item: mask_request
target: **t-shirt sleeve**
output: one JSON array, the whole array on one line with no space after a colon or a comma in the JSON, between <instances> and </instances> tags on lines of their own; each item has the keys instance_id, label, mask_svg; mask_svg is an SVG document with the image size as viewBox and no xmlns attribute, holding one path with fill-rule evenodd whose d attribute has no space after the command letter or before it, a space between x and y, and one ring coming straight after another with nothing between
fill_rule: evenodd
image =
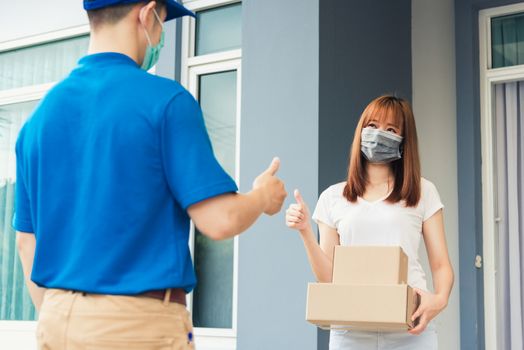
<instances>
[{"instance_id":1,"label":"t-shirt sleeve","mask_svg":"<svg viewBox=\"0 0 524 350\"><path fill-rule=\"evenodd\" d=\"M319 223L319 221L335 229L335 224L332 219L331 212L331 200L330 196L329 189L322 192L319 198L315 209L312 217L315 222Z\"/></svg>"},{"instance_id":2,"label":"t-shirt sleeve","mask_svg":"<svg viewBox=\"0 0 524 350\"><path fill-rule=\"evenodd\" d=\"M434 215L440 209L445 208L441 201L439 194L434 184L426 180L422 180L426 182L424 183L422 197L423 195L424 210L423 221L425 221Z\"/></svg>"},{"instance_id":3,"label":"t-shirt sleeve","mask_svg":"<svg viewBox=\"0 0 524 350\"><path fill-rule=\"evenodd\" d=\"M34 233L31 211L30 201L26 184L24 180L22 168L23 163L19 149L19 143L17 143L16 149L17 163L16 168L17 180L15 184L15 203L14 208L15 213L13 217L12 225L14 229L21 232L30 233Z\"/></svg>"},{"instance_id":4,"label":"t-shirt sleeve","mask_svg":"<svg viewBox=\"0 0 524 350\"><path fill-rule=\"evenodd\" d=\"M238 189L234 181L220 165L214 155L211 143L205 125L201 110L195 99L186 91L174 97L167 106L161 128L161 136L162 160L167 181L174 196L182 208L186 209L190 206L206 199L226 193L236 192Z\"/></svg>"}]
</instances>

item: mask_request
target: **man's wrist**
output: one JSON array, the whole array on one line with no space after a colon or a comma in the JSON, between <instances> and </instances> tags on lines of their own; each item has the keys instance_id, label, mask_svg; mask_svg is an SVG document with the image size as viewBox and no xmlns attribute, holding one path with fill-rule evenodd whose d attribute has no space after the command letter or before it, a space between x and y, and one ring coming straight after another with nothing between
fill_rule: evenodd
<instances>
[{"instance_id":1,"label":"man's wrist","mask_svg":"<svg viewBox=\"0 0 524 350\"><path fill-rule=\"evenodd\" d=\"M261 213L265 213L269 205L268 197L266 193L262 187L258 187L251 190L250 194L252 194L255 199L257 208L258 208Z\"/></svg>"}]
</instances>

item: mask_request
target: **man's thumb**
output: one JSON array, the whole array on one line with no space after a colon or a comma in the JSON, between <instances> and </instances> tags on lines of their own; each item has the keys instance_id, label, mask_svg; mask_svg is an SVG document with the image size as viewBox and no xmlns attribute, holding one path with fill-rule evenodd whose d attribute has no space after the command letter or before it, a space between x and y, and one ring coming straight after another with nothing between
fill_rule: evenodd
<instances>
[{"instance_id":1,"label":"man's thumb","mask_svg":"<svg viewBox=\"0 0 524 350\"><path fill-rule=\"evenodd\" d=\"M280 166L280 160L278 157L274 157L272 161L266 172L267 173L273 176L274 175L275 175L278 170Z\"/></svg>"},{"instance_id":2,"label":"man's thumb","mask_svg":"<svg viewBox=\"0 0 524 350\"><path fill-rule=\"evenodd\" d=\"M304 200L298 189L295 189L294 194L296 200L298 204L302 205L305 204Z\"/></svg>"}]
</instances>

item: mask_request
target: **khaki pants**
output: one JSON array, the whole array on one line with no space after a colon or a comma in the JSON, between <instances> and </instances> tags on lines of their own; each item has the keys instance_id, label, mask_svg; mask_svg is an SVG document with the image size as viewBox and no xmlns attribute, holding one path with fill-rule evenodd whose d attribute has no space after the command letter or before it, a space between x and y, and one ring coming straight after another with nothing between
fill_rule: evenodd
<instances>
[{"instance_id":1,"label":"khaki pants","mask_svg":"<svg viewBox=\"0 0 524 350\"><path fill-rule=\"evenodd\" d=\"M53 289L48 289L45 294L44 300L40 311L37 332L38 349L43 350L116 350L120 349L135 350L185 350L194 349L193 338L193 332L188 312L183 305L145 297L97 295Z\"/></svg>"}]
</instances>

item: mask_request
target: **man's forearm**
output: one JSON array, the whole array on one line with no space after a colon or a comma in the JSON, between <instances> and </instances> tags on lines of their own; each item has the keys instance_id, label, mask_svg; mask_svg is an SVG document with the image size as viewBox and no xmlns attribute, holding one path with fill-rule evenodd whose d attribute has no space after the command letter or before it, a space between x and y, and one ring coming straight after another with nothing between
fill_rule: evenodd
<instances>
[{"instance_id":1,"label":"man's forearm","mask_svg":"<svg viewBox=\"0 0 524 350\"><path fill-rule=\"evenodd\" d=\"M225 239L233 237L241 233L251 226L264 212L264 205L265 201L263 197L264 193L260 190L252 190L251 192L244 194L237 194L230 198L230 203L226 206L228 209L227 211L228 221L226 225L229 229L224 230L221 239Z\"/></svg>"},{"instance_id":2,"label":"man's forearm","mask_svg":"<svg viewBox=\"0 0 524 350\"><path fill-rule=\"evenodd\" d=\"M18 250L20 258L22 265L26 285L34 305L38 312L42 303L44 294L46 289L44 288L38 287L35 283L31 281L31 274L33 266L34 257L36 245L36 240L34 234L17 232L17 242Z\"/></svg>"}]
</instances>

